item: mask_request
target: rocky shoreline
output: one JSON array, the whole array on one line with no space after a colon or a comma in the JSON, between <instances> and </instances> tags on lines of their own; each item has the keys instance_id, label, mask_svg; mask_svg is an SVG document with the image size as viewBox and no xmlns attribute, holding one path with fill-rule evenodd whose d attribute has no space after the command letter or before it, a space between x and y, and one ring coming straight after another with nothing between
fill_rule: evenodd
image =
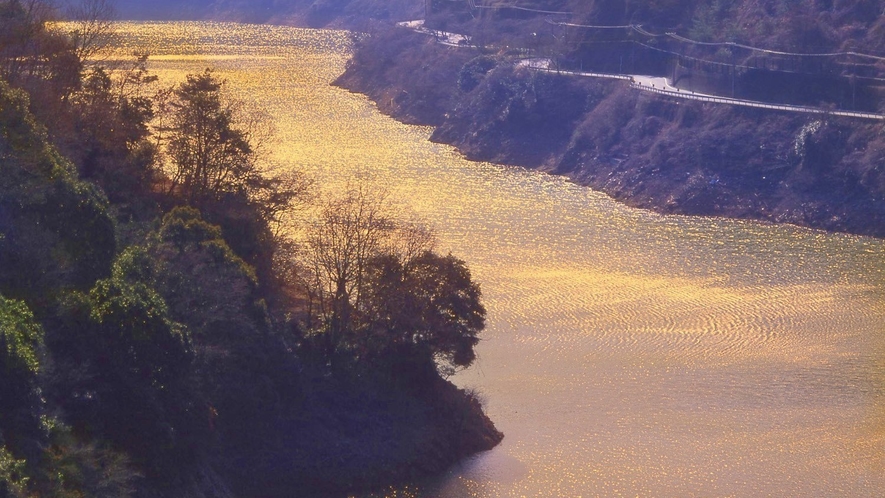
<instances>
[{"instance_id":1,"label":"rocky shoreline","mask_svg":"<svg viewBox=\"0 0 885 498\"><path fill-rule=\"evenodd\" d=\"M603 192L629 205L665 213L740 218L880 237L885 236L885 168L881 168L885 154L882 122L833 116L809 115L665 98L629 88L628 83L543 73L515 65L515 54L442 46L429 37L399 27L377 32L357 46L351 63L334 85L369 96L383 112L405 123L435 126L431 140L456 146L468 159L534 168L567 176L578 183Z\"/></svg>"}]
</instances>

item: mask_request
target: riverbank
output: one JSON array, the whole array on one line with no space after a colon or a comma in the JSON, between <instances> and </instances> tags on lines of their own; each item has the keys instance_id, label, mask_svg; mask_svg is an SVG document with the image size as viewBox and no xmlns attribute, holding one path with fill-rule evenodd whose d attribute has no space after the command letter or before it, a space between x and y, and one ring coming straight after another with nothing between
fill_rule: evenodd
<instances>
[{"instance_id":1,"label":"riverbank","mask_svg":"<svg viewBox=\"0 0 885 498\"><path fill-rule=\"evenodd\" d=\"M456 146L468 159L534 168L568 177L627 204L664 213L741 218L881 237L885 236L885 175L880 167L885 154L881 123L834 116L803 115L710 103L671 100L631 89L627 83L543 73L515 65L515 55L504 52L483 54L476 49L442 46L429 37L400 28L377 32L359 44L346 72L334 84L369 96L381 111L407 123L435 126L431 140Z\"/></svg>"}]
</instances>

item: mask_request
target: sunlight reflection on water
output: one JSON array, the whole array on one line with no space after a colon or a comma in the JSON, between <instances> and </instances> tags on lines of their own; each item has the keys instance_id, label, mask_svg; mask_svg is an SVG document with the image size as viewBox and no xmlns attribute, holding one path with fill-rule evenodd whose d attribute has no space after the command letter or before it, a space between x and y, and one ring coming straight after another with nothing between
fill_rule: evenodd
<instances>
[{"instance_id":1,"label":"sunlight reflection on water","mask_svg":"<svg viewBox=\"0 0 885 498\"><path fill-rule=\"evenodd\" d=\"M212 23L120 24L126 43L121 52L148 51L155 55L150 66L169 85L210 66L230 83L230 93L274 117L277 134L271 156L277 164L309 172L323 189L333 190L353 175L364 175L439 228L443 249L467 260L483 290L490 317L476 366L456 376L457 384L477 388L486 396L488 413L507 437L498 448L458 464L446 475L422 488L403 488L391 496L878 496L885 487L885 299L883 241L731 220L663 216L622 206L601 194L540 173L464 160L449 147L428 142L429 128L403 125L379 114L367 99L327 85L345 68L350 38L344 32Z\"/></svg>"}]
</instances>

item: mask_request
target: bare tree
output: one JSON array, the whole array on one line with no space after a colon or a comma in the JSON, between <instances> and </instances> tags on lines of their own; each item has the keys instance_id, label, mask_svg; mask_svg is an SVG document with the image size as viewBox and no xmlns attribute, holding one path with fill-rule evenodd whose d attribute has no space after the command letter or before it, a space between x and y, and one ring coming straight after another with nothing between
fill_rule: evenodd
<instances>
[{"instance_id":1,"label":"bare tree","mask_svg":"<svg viewBox=\"0 0 885 498\"><path fill-rule=\"evenodd\" d=\"M414 219L402 220L398 222L395 230L387 241L386 247L386 252L395 256L405 264L407 264L424 253L429 251L433 251L436 245L437 236L435 231L422 220L415 218Z\"/></svg>"},{"instance_id":2,"label":"bare tree","mask_svg":"<svg viewBox=\"0 0 885 498\"><path fill-rule=\"evenodd\" d=\"M73 26L70 35L75 46L77 55L80 61L85 61L95 56L111 43L114 35L113 22L117 14L113 0L81 0L76 4L70 5L67 10L67 16L71 21Z\"/></svg>"},{"instance_id":3,"label":"bare tree","mask_svg":"<svg viewBox=\"0 0 885 498\"><path fill-rule=\"evenodd\" d=\"M343 194L328 201L322 206L317 221L309 230L302 259L308 263L300 269L308 274L300 279L307 292L310 311L315 313L316 321L309 321L308 327L336 372L344 359L375 367L394 376L404 375L420 383L438 374L448 375L471 364L475 358L474 348L485 323L485 310L480 301L481 293L464 262L450 255L440 256L433 251L437 239L432 230L418 220L405 217L393 207L385 194L361 185L347 187Z\"/></svg>"},{"instance_id":4,"label":"bare tree","mask_svg":"<svg viewBox=\"0 0 885 498\"><path fill-rule=\"evenodd\" d=\"M317 221L309 231L303 256L308 276L302 279L315 320L308 323L335 370L344 358L372 363L391 373L409 372L423 378L434 372L449 374L472 363L478 334L484 326L485 311L480 302L479 287L471 279L465 263L451 256L439 256L433 252L437 236L427 225L413 218L409 219L393 208L385 194L361 185L348 187L343 194L328 201L321 208Z\"/></svg>"},{"instance_id":5,"label":"bare tree","mask_svg":"<svg viewBox=\"0 0 885 498\"><path fill-rule=\"evenodd\" d=\"M55 19L55 12L52 6L44 0L11 0L0 4L0 75L10 82L16 84L25 78L36 76L41 77L55 72L47 67L46 61L48 53L56 56L63 54L68 48L64 39L46 29L47 23Z\"/></svg>"},{"instance_id":6,"label":"bare tree","mask_svg":"<svg viewBox=\"0 0 885 498\"><path fill-rule=\"evenodd\" d=\"M325 346L331 356L342 339L345 332L350 326L353 310L359 307L367 264L370 259L381 252L395 224L389 212L385 194L369 191L365 186L349 187L342 196L330 200L322 207L318 221L308 235L307 242L313 292L319 317L326 336Z\"/></svg>"}]
</instances>

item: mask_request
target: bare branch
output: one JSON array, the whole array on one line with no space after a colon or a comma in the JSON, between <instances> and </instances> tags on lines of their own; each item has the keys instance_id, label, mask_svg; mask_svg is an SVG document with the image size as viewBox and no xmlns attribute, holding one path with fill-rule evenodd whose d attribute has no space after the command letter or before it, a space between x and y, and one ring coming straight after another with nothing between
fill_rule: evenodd
<instances>
[{"instance_id":1,"label":"bare branch","mask_svg":"<svg viewBox=\"0 0 885 498\"><path fill-rule=\"evenodd\" d=\"M67 8L66 13L73 25L70 35L76 47L76 52L79 59L84 62L94 57L112 43L114 36L113 21L116 17L116 9L112 0L80 0L80 3L71 5Z\"/></svg>"}]
</instances>

